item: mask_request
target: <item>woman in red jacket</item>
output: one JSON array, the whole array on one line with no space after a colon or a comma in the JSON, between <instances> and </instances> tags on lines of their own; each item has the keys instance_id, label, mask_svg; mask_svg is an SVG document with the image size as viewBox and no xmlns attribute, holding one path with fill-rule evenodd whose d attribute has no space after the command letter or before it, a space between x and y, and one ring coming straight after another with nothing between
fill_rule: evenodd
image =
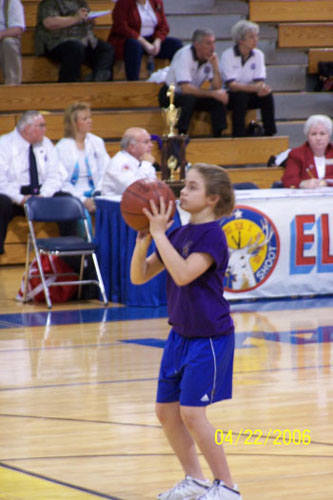
<instances>
[{"instance_id":1,"label":"woman in red jacket","mask_svg":"<svg viewBox=\"0 0 333 500\"><path fill-rule=\"evenodd\" d=\"M292 188L316 188L326 186L333 186L333 144L329 142L332 134L332 121L327 115L312 115L306 121L304 127L304 133L307 140L302 146L292 149L289 154L284 174L282 178L283 187Z\"/></svg>"},{"instance_id":2,"label":"woman in red jacket","mask_svg":"<svg viewBox=\"0 0 333 500\"><path fill-rule=\"evenodd\" d=\"M151 56L171 60L175 52L182 47L182 42L178 38L168 37L169 27L165 16L163 2L162 0L117 0L112 14L113 22L108 41L115 48L116 54L116 59L124 59L127 80L139 80L139 75L142 56L145 53Z\"/></svg>"}]
</instances>

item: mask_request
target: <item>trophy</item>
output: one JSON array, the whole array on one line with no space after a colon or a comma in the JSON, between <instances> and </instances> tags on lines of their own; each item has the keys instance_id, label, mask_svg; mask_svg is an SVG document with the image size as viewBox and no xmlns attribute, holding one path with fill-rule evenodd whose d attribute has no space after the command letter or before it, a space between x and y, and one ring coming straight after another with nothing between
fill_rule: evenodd
<instances>
[{"instance_id":1,"label":"trophy","mask_svg":"<svg viewBox=\"0 0 333 500\"><path fill-rule=\"evenodd\" d=\"M180 135L176 133L175 128L179 118L181 110L175 106L174 102L175 98L175 85L171 83L166 94L169 99L170 103L168 107L162 110L164 120L168 127L168 133L162 137L162 180L168 182L174 191L178 193L181 188L185 177L185 166L186 162L185 157L185 146L188 136L182 134Z\"/></svg>"},{"instance_id":2,"label":"trophy","mask_svg":"<svg viewBox=\"0 0 333 500\"><path fill-rule=\"evenodd\" d=\"M179 118L180 113L180 109L175 107L174 103L175 89L174 84L171 84L166 94L170 101L168 108L163 108L163 116L165 121L169 128L168 137L172 137L176 136L175 130L175 126Z\"/></svg>"}]
</instances>

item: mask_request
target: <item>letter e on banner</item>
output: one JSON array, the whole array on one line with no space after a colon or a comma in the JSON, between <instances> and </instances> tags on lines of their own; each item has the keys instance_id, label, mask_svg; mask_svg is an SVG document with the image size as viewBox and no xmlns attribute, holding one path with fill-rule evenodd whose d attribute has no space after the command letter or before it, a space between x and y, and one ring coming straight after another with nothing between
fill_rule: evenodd
<instances>
[{"instance_id":1,"label":"letter e on banner","mask_svg":"<svg viewBox=\"0 0 333 500\"><path fill-rule=\"evenodd\" d=\"M320 218L317 223L318 231L318 262L317 264L318 272L322 273L327 272L333 272L333 256L330 252L330 241L329 218L329 214L322 214Z\"/></svg>"},{"instance_id":2,"label":"letter e on banner","mask_svg":"<svg viewBox=\"0 0 333 500\"><path fill-rule=\"evenodd\" d=\"M297 215L291 224L290 249L290 274L303 274L311 272L311 271L316 263L316 256L304 256L304 250L309 250L313 246L315 238L313 233L307 234L304 232L310 230L313 228L315 221L315 215Z\"/></svg>"}]
</instances>

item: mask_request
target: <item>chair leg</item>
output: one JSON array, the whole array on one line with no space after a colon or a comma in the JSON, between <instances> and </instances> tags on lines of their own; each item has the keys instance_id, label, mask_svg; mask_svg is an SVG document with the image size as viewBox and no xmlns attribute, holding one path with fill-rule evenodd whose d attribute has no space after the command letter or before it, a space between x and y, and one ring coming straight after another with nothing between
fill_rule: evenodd
<instances>
[{"instance_id":1,"label":"chair leg","mask_svg":"<svg viewBox=\"0 0 333 500\"><path fill-rule=\"evenodd\" d=\"M27 301L27 295L29 279L29 270L30 260L31 244L31 240L30 235L29 233L28 237L26 254L25 273L24 289L23 298L23 302L26 303Z\"/></svg>"},{"instance_id":2,"label":"chair leg","mask_svg":"<svg viewBox=\"0 0 333 500\"><path fill-rule=\"evenodd\" d=\"M100 290L103 300L104 305L106 305L108 304L108 300L107 298L103 280L100 270L96 254L92 252L92 256L96 272Z\"/></svg>"},{"instance_id":3,"label":"chair leg","mask_svg":"<svg viewBox=\"0 0 333 500\"><path fill-rule=\"evenodd\" d=\"M52 304L51 300L48 286L47 286L42 265L41 257L39 252L38 249L35 249L36 257L37 262L41 281L43 286L43 289L47 305L47 306L50 310L52 308Z\"/></svg>"},{"instance_id":4,"label":"chair leg","mask_svg":"<svg viewBox=\"0 0 333 500\"><path fill-rule=\"evenodd\" d=\"M80 266L79 277L79 281L82 281L83 279L84 267L85 257L83 254L81 257ZM82 289L82 284L79 284L78 293L78 299L81 299Z\"/></svg>"}]
</instances>

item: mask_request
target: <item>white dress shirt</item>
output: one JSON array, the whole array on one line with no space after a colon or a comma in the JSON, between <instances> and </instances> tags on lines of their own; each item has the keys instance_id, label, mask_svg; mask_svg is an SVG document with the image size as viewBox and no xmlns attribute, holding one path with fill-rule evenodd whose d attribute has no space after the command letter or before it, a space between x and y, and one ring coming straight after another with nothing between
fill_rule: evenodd
<instances>
[{"instance_id":1,"label":"white dress shirt","mask_svg":"<svg viewBox=\"0 0 333 500\"><path fill-rule=\"evenodd\" d=\"M26 186L30 184L29 164L29 150L30 144L24 139L16 128L13 131L0 137L0 192L10 197L14 203L20 204L25 196L20 193L22 186ZM39 183L41 186L40 195L46 197L51 196L62 188L63 180L63 176L61 172L62 167L55 148L49 138L45 137L40 143L33 145L33 150L36 158Z\"/></svg>"},{"instance_id":2,"label":"white dress shirt","mask_svg":"<svg viewBox=\"0 0 333 500\"><path fill-rule=\"evenodd\" d=\"M144 178L156 178L156 171L151 162L147 161L143 161L141 162L125 150L121 150L114 156L105 172L102 184L102 195L121 195L129 185L138 180Z\"/></svg>"}]
</instances>

